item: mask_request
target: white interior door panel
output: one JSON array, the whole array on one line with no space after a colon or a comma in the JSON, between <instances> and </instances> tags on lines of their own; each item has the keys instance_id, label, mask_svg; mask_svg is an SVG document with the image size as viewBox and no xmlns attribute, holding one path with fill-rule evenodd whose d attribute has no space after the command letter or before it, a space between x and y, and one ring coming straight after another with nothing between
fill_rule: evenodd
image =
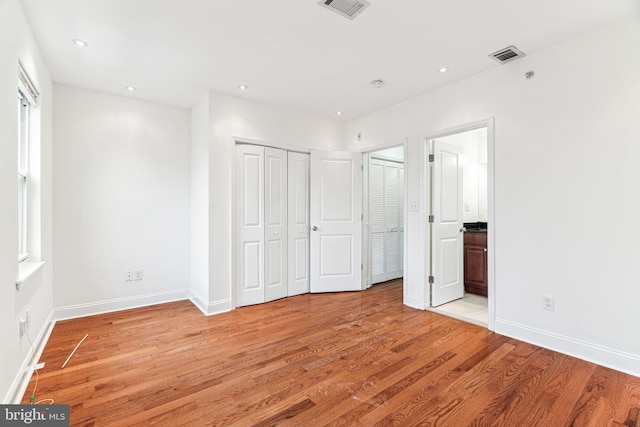
<instances>
[{"instance_id":1,"label":"white interior door panel","mask_svg":"<svg viewBox=\"0 0 640 427\"><path fill-rule=\"evenodd\" d=\"M310 284L309 275L309 154L288 152L288 214L289 218L288 243L288 273L289 281L288 292L289 296L308 293Z\"/></svg>"},{"instance_id":2,"label":"white interior door panel","mask_svg":"<svg viewBox=\"0 0 640 427\"><path fill-rule=\"evenodd\" d=\"M325 152L311 151L310 220L311 230L310 237L310 292L329 292L362 290L361 218L362 212L362 175L361 171L362 157L361 153L339 152Z\"/></svg>"},{"instance_id":3,"label":"white interior door panel","mask_svg":"<svg viewBox=\"0 0 640 427\"><path fill-rule=\"evenodd\" d=\"M433 155L431 187L431 200L433 220L431 227L432 251L431 266L433 279L431 306L437 306L464 297L463 242L463 218L462 175L463 166L462 157L462 148L436 140L431 142Z\"/></svg>"}]
</instances>

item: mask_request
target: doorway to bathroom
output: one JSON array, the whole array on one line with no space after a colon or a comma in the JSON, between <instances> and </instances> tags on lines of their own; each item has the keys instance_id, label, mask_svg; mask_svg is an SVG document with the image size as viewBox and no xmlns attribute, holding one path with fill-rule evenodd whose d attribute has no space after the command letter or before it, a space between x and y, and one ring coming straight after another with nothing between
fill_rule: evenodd
<instances>
[{"instance_id":1,"label":"doorway to bathroom","mask_svg":"<svg viewBox=\"0 0 640 427\"><path fill-rule=\"evenodd\" d=\"M429 157L427 163L429 187L428 196L430 209L429 222L430 249L429 253L431 297L430 310L488 328L489 282L489 256L487 232L491 226L489 218L488 132L487 125L441 136L427 140Z\"/></svg>"}]
</instances>

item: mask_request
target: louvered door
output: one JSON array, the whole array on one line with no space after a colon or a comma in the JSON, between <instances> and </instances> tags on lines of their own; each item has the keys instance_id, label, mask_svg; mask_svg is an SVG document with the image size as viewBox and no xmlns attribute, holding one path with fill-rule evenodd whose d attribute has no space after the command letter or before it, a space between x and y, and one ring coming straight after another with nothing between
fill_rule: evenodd
<instances>
[{"instance_id":1,"label":"louvered door","mask_svg":"<svg viewBox=\"0 0 640 427\"><path fill-rule=\"evenodd\" d=\"M403 271L403 261L404 217L403 205L404 201L404 172L402 163L377 159L372 159L369 166L369 215L371 284L373 284L402 277Z\"/></svg>"}]
</instances>

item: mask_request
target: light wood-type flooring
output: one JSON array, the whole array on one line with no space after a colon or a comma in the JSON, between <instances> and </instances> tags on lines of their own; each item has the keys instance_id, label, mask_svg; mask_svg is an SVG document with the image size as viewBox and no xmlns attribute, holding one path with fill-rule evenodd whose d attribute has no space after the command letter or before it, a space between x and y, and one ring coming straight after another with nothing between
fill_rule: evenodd
<instances>
[{"instance_id":1,"label":"light wood-type flooring","mask_svg":"<svg viewBox=\"0 0 640 427\"><path fill-rule=\"evenodd\" d=\"M470 426L638 426L640 403L640 379L635 377L490 332L486 329L426 311L413 309L402 305L402 282L396 281L378 285L365 292L303 295L207 317L188 301L184 301L58 322L41 358L47 364L39 373L36 400L54 398L56 403L70 403L71 425L120 426L156 425L169 426ZM84 334L89 336L63 370L61 366ZM34 386L35 374L23 401L27 403Z\"/></svg>"}]
</instances>

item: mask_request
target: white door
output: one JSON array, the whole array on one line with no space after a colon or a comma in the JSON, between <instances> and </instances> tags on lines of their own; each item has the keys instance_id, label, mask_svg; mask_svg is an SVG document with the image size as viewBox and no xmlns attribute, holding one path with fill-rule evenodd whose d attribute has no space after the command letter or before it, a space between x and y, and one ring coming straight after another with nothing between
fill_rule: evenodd
<instances>
[{"instance_id":1,"label":"white door","mask_svg":"<svg viewBox=\"0 0 640 427\"><path fill-rule=\"evenodd\" d=\"M309 189L309 155L300 153L288 152L288 220L289 224L288 235L288 263L289 275L288 296L309 293Z\"/></svg>"},{"instance_id":2,"label":"white door","mask_svg":"<svg viewBox=\"0 0 640 427\"><path fill-rule=\"evenodd\" d=\"M374 284L402 277L403 273L403 250L404 215L403 211L404 195L404 172L402 163L373 158L369 164L369 192L368 199L369 207L368 228L369 232L371 283Z\"/></svg>"},{"instance_id":3,"label":"white door","mask_svg":"<svg viewBox=\"0 0 640 427\"><path fill-rule=\"evenodd\" d=\"M362 154L345 152L322 152L312 151L310 159L310 223L311 227L310 238L310 292L329 292L362 290L361 216L362 212Z\"/></svg>"},{"instance_id":4,"label":"white door","mask_svg":"<svg viewBox=\"0 0 640 427\"><path fill-rule=\"evenodd\" d=\"M400 256L400 246L399 233L402 220L399 206L401 201L400 194L402 190L399 186L400 182L400 168L401 164L393 162L386 162L385 167L385 211L386 233L385 239L386 263L386 275L385 280L391 280L400 277L400 267L401 263Z\"/></svg>"},{"instance_id":5,"label":"white door","mask_svg":"<svg viewBox=\"0 0 640 427\"><path fill-rule=\"evenodd\" d=\"M463 235L462 164L462 148L438 141L431 141L433 160L431 164L431 201L433 220L431 227L432 250L431 273L433 277L431 306L437 306L464 297L463 258Z\"/></svg>"},{"instance_id":6,"label":"white door","mask_svg":"<svg viewBox=\"0 0 640 427\"><path fill-rule=\"evenodd\" d=\"M264 202L265 208L265 269L264 273L265 289L265 302L271 301L288 296L287 248L288 244L287 201L287 151L273 148L265 148L265 165Z\"/></svg>"},{"instance_id":7,"label":"white door","mask_svg":"<svg viewBox=\"0 0 640 427\"><path fill-rule=\"evenodd\" d=\"M368 182L369 195L368 199L369 205L369 209L368 226L369 234L371 282L373 284L385 281L385 236L386 232L385 215L385 167L384 162L380 160L372 159L369 164L369 184Z\"/></svg>"},{"instance_id":8,"label":"white door","mask_svg":"<svg viewBox=\"0 0 640 427\"><path fill-rule=\"evenodd\" d=\"M250 145L236 145L236 152L236 234L235 258L236 280L236 306L241 306L262 303L265 297L264 286L264 238L265 234L264 217L264 148Z\"/></svg>"}]
</instances>

